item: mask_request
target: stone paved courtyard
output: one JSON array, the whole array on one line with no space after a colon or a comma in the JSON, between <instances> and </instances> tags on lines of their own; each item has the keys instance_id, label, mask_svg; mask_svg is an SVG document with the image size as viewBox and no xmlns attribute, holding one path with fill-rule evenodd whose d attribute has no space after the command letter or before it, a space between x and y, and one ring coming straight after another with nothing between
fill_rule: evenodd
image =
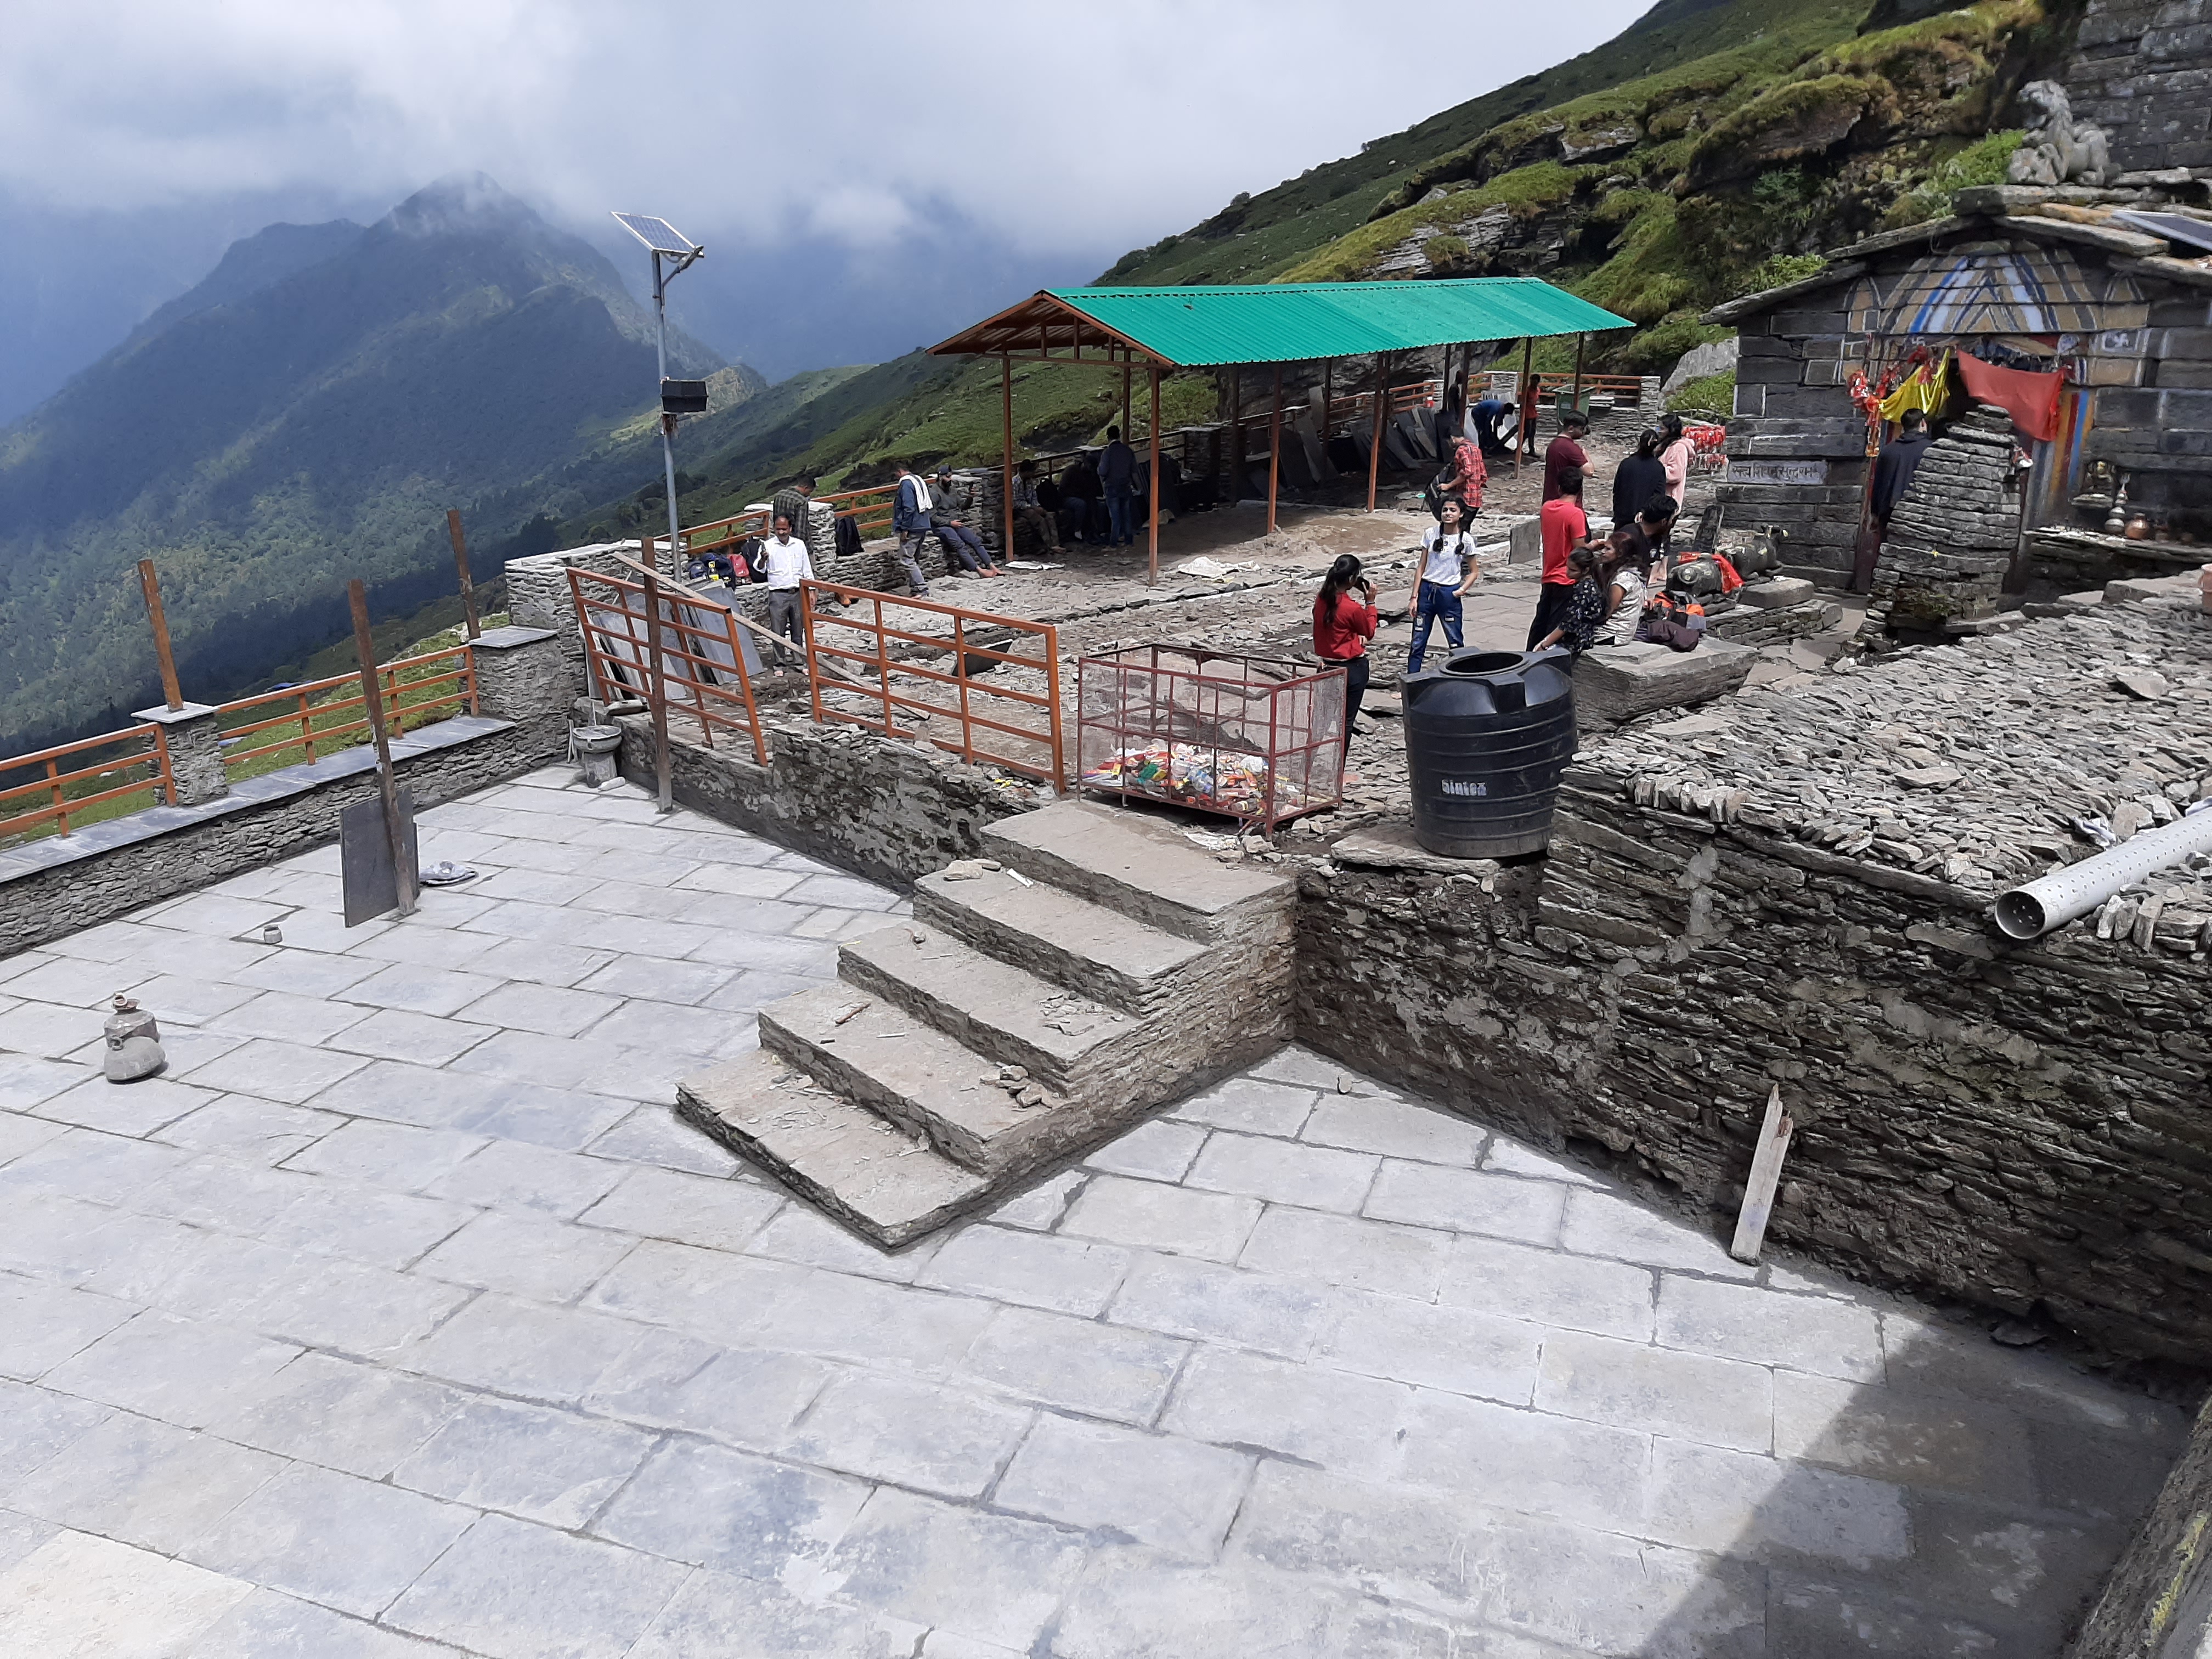
<instances>
[{"instance_id":1,"label":"stone paved courtyard","mask_svg":"<svg viewBox=\"0 0 2212 1659\"><path fill-rule=\"evenodd\" d=\"M1810 1272L1735 1264L1716 1242L1581 1172L1293 1049L1159 1118L995 1213L891 1258L851 1240L672 1117L673 1079L753 1042L751 1010L834 971L834 942L904 910L894 894L625 789L592 796L556 769L425 814L424 859L465 859L484 872L404 922L340 927L335 851L316 853L0 963L0 1659L387 1659L429 1655L1138 1659L1138 1656L1808 1656L2051 1654L2179 1443L2181 1414L1899 1302ZM125 988L161 1015L172 1063L165 1078L117 1088L96 1070L102 1004Z\"/></svg>"}]
</instances>

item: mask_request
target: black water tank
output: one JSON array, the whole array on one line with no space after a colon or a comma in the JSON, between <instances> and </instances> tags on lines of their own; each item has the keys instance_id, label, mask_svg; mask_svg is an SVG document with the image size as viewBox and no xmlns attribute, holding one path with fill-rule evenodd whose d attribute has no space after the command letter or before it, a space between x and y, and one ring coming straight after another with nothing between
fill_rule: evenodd
<instances>
[{"instance_id":1,"label":"black water tank","mask_svg":"<svg viewBox=\"0 0 2212 1659\"><path fill-rule=\"evenodd\" d=\"M1571 653L1558 647L1533 654L1464 649L1403 682L1403 723L1410 769L1415 838L1429 851L1454 858L1502 858L1541 851L1550 838L1559 780L1577 748Z\"/></svg>"}]
</instances>

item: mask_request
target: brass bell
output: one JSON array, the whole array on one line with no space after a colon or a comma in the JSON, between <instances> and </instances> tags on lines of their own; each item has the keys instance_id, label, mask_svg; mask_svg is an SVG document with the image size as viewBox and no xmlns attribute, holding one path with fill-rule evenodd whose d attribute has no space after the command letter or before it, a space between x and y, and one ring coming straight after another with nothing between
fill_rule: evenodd
<instances>
[{"instance_id":1,"label":"brass bell","mask_svg":"<svg viewBox=\"0 0 2212 1659\"><path fill-rule=\"evenodd\" d=\"M103 1056L103 1073L111 1083L124 1083L159 1073L167 1063L154 1016L140 1010L135 1001L119 992L113 997L113 1012L103 1026L106 1047Z\"/></svg>"}]
</instances>

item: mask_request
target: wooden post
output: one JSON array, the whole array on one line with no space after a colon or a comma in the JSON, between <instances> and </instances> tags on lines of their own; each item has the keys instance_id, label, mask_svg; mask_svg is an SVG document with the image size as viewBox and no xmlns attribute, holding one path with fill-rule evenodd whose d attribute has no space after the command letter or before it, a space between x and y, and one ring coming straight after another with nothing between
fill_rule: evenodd
<instances>
[{"instance_id":1,"label":"wooden post","mask_svg":"<svg viewBox=\"0 0 2212 1659\"><path fill-rule=\"evenodd\" d=\"M1583 368L1587 334L1577 334L1573 381L1571 399L1575 408L1579 409L1583 381Z\"/></svg>"},{"instance_id":2,"label":"wooden post","mask_svg":"<svg viewBox=\"0 0 2212 1659\"><path fill-rule=\"evenodd\" d=\"M1014 550L1012 488L1014 463L1012 453L1013 445L1011 382L1011 351L1002 353L1002 495L1003 540L1000 563L1013 557Z\"/></svg>"},{"instance_id":3,"label":"wooden post","mask_svg":"<svg viewBox=\"0 0 2212 1659\"><path fill-rule=\"evenodd\" d=\"M643 583L647 638L649 711L653 726L658 810L663 815L672 811L672 777L665 696L665 668L663 658L659 611L659 581L654 568L655 538L643 537Z\"/></svg>"},{"instance_id":4,"label":"wooden post","mask_svg":"<svg viewBox=\"0 0 2212 1659\"><path fill-rule=\"evenodd\" d=\"M394 871L398 913L404 916L416 910L416 891L405 855L406 849L384 708L383 689L380 684L364 585L357 577L348 584L362 689L376 754L380 801Z\"/></svg>"},{"instance_id":5,"label":"wooden post","mask_svg":"<svg viewBox=\"0 0 2212 1659\"><path fill-rule=\"evenodd\" d=\"M449 509L447 516L449 536L454 552L460 593L465 607L467 636L472 641L478 639L481 632L474 601L471 568L460 516L457 509Z\"/></svg>"},{"instance_id":6,"label":"wooden post","mask_svg":"<svg viewBox=\"0 0 2212 1659\"><path fill-rule=\"evenodd\" d=\"M1271 416L1267 512L1267 528L1270 535L1276 530L1281 423L1283 370L1279 363L1275 368Z\"/></svg>"},{"instance_id":7,"label":"wooden post","mask_svg":"<svg viewBox=\"0 0 2212 1659\"><path fill-rule=\"evenodd\" d=\"M1132 402L1132 367L1126 360L1123 363L1121 413L1121 425L1122 436L1125 442L1133 435Z\"/></svg>"},{"instance_id":8,"label":"wooden post","mask_svg":"<svg viewBox=\"0 0 2212 1659\"><path fill-rule=\"evenodd\" d=\"M1243 485L1243 465L1245 456L1244 432L1242 417L1243 365L1235 365L1229 369L1231 379L1231 419L1233 440L1232 481L1228 500L1232 506L1241 500Z\"/></svg>"},{"instance_id":9,"label":"wooden post","mask_svg":"<svg viewBox=\"0 0 2212 1659\"><path fill-rule=\"evenodd\" d=\"M1534 399L1532 374L1533 354L1533 336L1524 337L1524 356L1521 379L1517 426L1515 441L1516 459L1515 471L1517 477L1522 470L1523 455L1535 431L1532 405Z\"/></svg>"},{"instance_id":10,"label":"wooden post","mask_svg":"<svg viewBox=\"0 0 2212 1659\"><path fill-rule=\"evenodd\" d=\"M1379 475L1379 461L1382 445L1385 410L1388 400L1388 380L1384 353L1377 351L1376 357L1373 398L1374 406L1371 435L1367 511L1376 510Z\"/></svg>"},{"instance_id":11,"label":"wooden post","mask_svg":"<svg viewBox=\"0 0 2212 1659\"><path fill-rule=\"evenodd\" d=\"M1778 1085L1772 1087L1747 1184L1745 1195L1729 1251L1733 1258L1754 1263L1759 1258L1777 1193L1782 1164L1795 1126L1784 1110Z\"/></svg>"},{"instance_id":12,"label":"wooden post","mask_svg":"<svg viewBox=\"0 0 2212 1659\"><path fill-rule=\"evenodd\" d=\"M155 568L151 559L141 559L137 568L155 643L158 666L167 707L172 712L181 710L184 705Z\"/></svg>"},{"instance_id":13,"label":"wooden post","mask_svg":"<svg viewBox=\"0 0 2212 1659\"><path fill-rule=\"evenodd\" d=\"M1325 450L1330 436L1330 407L1332 400L1334 358L1325 361L1324 368L1323 392L1319 435L1320 441Z\"/></svg>"},{"instance_id":14,"label":"wooden post","mask_svg":"<svg viewBox=\"0 0 2212 1659\"><path fill-rule=\"evenodd\" d=\"M1150 369L1150 469L1149 475L1150 513L1148 585L1157 585L1158 570L1160 460L1160 369L1156 363Z\"/></svg>"}]
</instances>

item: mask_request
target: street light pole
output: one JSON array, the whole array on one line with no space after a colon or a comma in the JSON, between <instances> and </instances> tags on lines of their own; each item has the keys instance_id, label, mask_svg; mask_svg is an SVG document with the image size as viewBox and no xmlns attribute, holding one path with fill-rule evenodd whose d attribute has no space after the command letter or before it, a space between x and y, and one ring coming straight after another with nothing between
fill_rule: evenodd
<instances>
[{"instance_id":1,"label":"street light pole","mask_svg":"<svg viewBox=\"0 0 2212 1659\"><path fill-rule=\"evenodd\" d=\"M659 419L663 452L672 574L680 574L681 567L678 513L672 441L677 416L664 409ZM665 285L662 251L657 248L652 252L656 321L656 343L659 380L666 381L665 334Z\"/></svg>"}]
</instances>

